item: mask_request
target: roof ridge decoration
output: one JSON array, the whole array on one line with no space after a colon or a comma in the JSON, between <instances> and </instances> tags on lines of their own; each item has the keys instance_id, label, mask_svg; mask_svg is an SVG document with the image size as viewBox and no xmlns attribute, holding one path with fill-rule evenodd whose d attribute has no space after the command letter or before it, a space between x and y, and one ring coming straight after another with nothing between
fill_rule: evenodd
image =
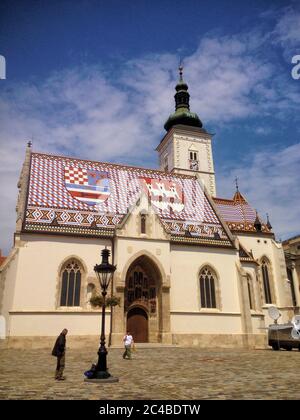
<instances>
[{"instance_id":1,"label":"roof ridge decoration","mask_svg":"<svg viewBox=\"0 0 300 420\"><path fill-rule=\"evenodd\" d=\"M223 246L232 246L232 242L218 217L205 192L195 176L185 176L147 169L50 155L44 154L32 153L32 160L29 184L29 192L26 213L26 222L23 230L27 232L50 232L79 235L90 235L94 236L109 235L120 225L142 192L146 193L151 204L151 208L157 215L167 233L195 241L210 240ZM188 230L189 236L185 236Z\"/></svg>"}]
</instances>

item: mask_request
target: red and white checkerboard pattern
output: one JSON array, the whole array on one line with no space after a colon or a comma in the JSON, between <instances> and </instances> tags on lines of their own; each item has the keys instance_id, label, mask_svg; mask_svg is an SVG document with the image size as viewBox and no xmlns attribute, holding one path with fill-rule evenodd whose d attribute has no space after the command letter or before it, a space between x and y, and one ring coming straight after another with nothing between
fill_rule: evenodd
<instances>
[{"instance_id":1,"label":"red and white checkerboard pattern","mask_svg":"<svg viewBox=\"0 0 300 420\"><path fill-rule=\"evenodd\" d=\"M88 177L87 172L85 169L73 167L65 167L65 179L66 183L69 183L79 185L88 185Z\"/></svg>"},{"instance_id":2,"label":"red and white checkerboard pattern","mask_svg":"<svg viewBox=\"0 0 300 420\"><path fill-rule=\"evenodd\" d=\"M76 210L83 211L92 215L99 214L103 215L108 214L120 217L125 215L138 199L143 189L144 178L153 178L159 180L172 181L178 183L183 191L184 199L184 209L176 214L169 208L161 210L152 206L154 210L162 221L188 223L188 225L195 225L195 233L200 225L213 225L217 228L223 229L200 184L194 177L187 177L138 168L124 166L91 161L87 161L43 154L32 153L32 157L29 190L28 207L40 209L62 209L67 212L72 212ZM73 198L66 188L66 183L76 183L80 185L88 185L87 170L104 171L108 174L110 194L107 200L95 206L90 206L83 202ZM42 222L40 218L35 222ZM78 226L82 225L78 221Z\"/></svg>"}]
</instances>

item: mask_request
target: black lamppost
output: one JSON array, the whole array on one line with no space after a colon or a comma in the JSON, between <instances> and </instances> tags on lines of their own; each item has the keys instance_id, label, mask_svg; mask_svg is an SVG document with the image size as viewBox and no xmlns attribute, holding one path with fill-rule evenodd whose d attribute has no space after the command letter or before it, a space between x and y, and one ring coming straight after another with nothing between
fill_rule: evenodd
<instances>
[{"instance_id":1,"label":"black lamppost","mask_svg":"<svg viewBox=\"0 0 300 420\"><path fill-rule=\"evenodd\" d=\"M98 352L98 364L97 364L92 378L88 379L85 379L85 381L95 382L99 381L108 382L117 382L118 378L111 376L107 369L107 350L105 346L105 313L106 303L105 301L108 287L115 271L116 270L116 266L109 263L108 258L109 260L110 251L106 248L101 251L102 259L101 265L96 264L94 267L94 271L95 271L99 281L102 295L103 299L102 306L102 320L101 327L100 346Z\"/></svg>"}]
</instances>

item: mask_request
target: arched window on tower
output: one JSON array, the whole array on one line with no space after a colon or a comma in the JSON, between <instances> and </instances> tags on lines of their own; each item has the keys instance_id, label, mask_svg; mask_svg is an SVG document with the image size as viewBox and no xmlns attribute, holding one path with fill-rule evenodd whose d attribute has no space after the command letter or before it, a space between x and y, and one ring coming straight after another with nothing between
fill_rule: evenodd
<instances>
[{"instance_id":1,"label":"arched window on tower","mask_svg":"<svg viewBox=\"0 0 300 420\"><path fill-rule=\"evenodd\" d=\"M265 303L267 304L271 304L272 302L272 297L270 283L270 274L269 270L270 270L269 264L267 260L263 259L262 262L262 267L261 265L262 271L263 284Z\"/></svg>"},{"instance_id":2,"label":"arched window on tower","mask_svg":"<svg viewBox=\"0 0 300 420\"><path fill-rule=\"evenodd\" d=\"M61 287L60 302L60 306L80 306L81 277L82 273L79 263L75 260L71 260L64 265L61 274Z\"/></svg>"},{"instance_id":3,"label":"arched window on tower","mask_svg":"<svg viewBox=\"0 0 300 420\"><path fill-rule=\"evenodd\" d=\"M216 276L212 269L209 267L205 267L201 270L200 275L200 297L201 307L204 308L217 308L216 287Z\"/></svg>"},{"instance_id":4,"label":"arched window on tower","mask_svg":"<svg viewBox=\"0 0 300 420\"><path fill-rule=\"evenodd\" d=\"M197 170L199 169L198 152L196 151L189 151L189 169L193 170Z\"/></svg>"}]
</instances>

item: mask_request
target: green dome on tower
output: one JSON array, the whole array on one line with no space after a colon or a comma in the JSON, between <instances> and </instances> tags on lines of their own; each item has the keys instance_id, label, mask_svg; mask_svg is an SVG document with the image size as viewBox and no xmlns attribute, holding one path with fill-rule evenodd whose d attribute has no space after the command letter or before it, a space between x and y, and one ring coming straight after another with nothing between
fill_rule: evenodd
<instances>
[{"instance_id":1,"label":"green dome on tower","mask_svg":"<svg viewBox=\"0 0 300 420\"><path fill-rule=\"evenodd\" d=\"M181 65L179 68L179 81L175 88L176 89L176 93L174 97L176 105L174 113L170 115L164 126L165 130L169 131L173 126L178 124L202 128L203 125L197 114L190 111L189 102L190 96L188 92L188 86L183 80L182 74L183 68Z\"/></svg>"}]
</instances>

